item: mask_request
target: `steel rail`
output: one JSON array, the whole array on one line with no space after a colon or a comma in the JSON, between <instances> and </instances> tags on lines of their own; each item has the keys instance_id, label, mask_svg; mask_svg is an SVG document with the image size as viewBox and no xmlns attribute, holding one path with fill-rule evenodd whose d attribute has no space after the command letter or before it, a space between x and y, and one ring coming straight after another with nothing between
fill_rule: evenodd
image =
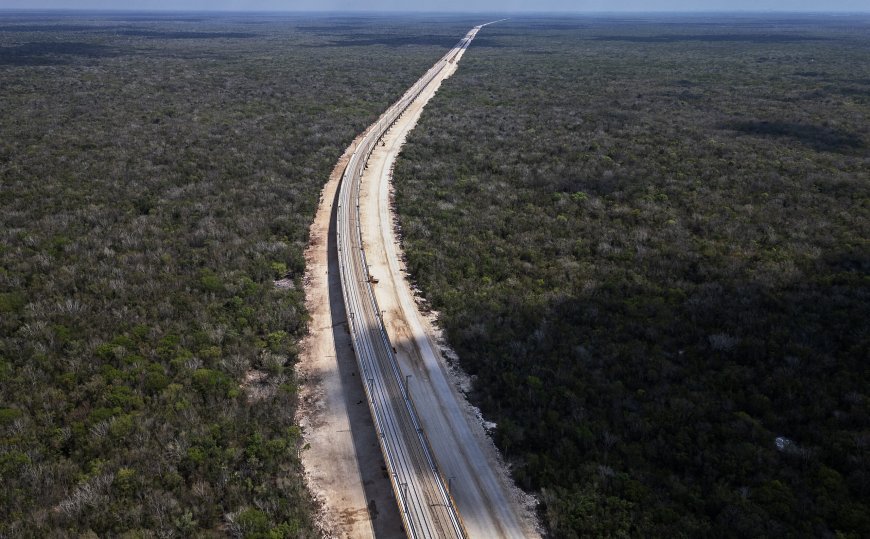
<instances>
[{"instance_id":1,"label":"steel rail","mask_svg":"<svg viewBox=\"0 0 870 539\"><path fill-rule=\"evenodd\" d=\"M458 54L468 47L482 25L474 28L403 94L364 135L357 149L353 153L342 175L336 219L336 228L340 276L352 345L363 377L363 385L405 531L411 538L467 537L467 533L426 437L388 336L372 286L360 229L359 196L362 175L372 151L386 132L442 70L454 63Z\"/></svg>"}]
</instances>

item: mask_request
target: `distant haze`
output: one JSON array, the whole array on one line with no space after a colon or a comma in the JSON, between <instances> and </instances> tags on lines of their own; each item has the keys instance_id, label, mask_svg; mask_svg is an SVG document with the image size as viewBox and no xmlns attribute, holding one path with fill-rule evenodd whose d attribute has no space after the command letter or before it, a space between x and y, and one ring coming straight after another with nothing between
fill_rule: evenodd
<instances>
[{"instance_id":1,"label":"distant haze","mask_svg":"<svg viewBox=\"0 0 870 539\"><path fill-rule=\"evenodd\" d=\"M659 0L650 1L630 0L541 0L537 1L523 0L287 0L143 0L136 2L125 0L3 0L0 4L0 9L96 9L111 10L256 11L373 11L508 12L524 11L587 12L714 11L764 11L797 12L870 11L868 0Z\"/></svg>"}]
</instances>

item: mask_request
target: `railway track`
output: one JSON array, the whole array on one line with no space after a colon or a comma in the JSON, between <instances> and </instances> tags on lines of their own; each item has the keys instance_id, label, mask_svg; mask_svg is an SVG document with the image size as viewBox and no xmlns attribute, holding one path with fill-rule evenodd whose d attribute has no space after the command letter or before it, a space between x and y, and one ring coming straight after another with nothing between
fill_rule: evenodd
<instances>
[{"instance_id":1,"label":"railway track","mask_svg":"<svg viewBox=\"0 0 870 539\"><path fill-rule=\"evenodd\" d=\"M382 315L373 291L360 229L359 202L360 182L369 157L383 135L425 88L467 48L482 26L473 28L396 102L380 118L365 134L358 147L351 157L342 177L336 219L336 228L340 274L348 324L368 403L406 534L413 538L465 538L467 533L446 482L439 469L404 379L383 323Z\"/></svg>"}]
</instances>

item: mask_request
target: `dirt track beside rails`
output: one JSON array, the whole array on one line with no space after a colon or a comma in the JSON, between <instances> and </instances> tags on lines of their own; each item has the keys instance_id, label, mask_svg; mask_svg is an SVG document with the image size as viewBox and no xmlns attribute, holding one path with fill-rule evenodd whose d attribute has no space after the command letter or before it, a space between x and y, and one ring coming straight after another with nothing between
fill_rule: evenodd
<instances>
[{"instance_id":1,"label":"dirt track beside rails","mask_svg":"<svg viewBox=\"0 0 870 539\"><path fill-rule=\"evenodd\" d=\"M535 502L514 486L498 453L484 429L476 410L468 404L450 373L439 343L439 331L418 307L401 262L401 250L393 228L395 216L390 203L392 168L406 138L417 122L425 105L434 95L443 80L453 74L463 53L459 52L453 63L427 87L387 133L369 158L362 182L360 205L362 235L371 275L380 281L374 287L390 339L397 351L403 374L410 375L410 392L442 473L450 481L450 490L470 537L539 537L532 511Z\"/></svg>"},{"instance_id":2,"label":"dirt track beside rails","mask_svg":"<svg viewBox=\"0 0 870 539\"><path fill-rule=\"evenodd\" d=\"M303 341L297 373L303 385L297 421L303 428L309 448L301 453L308 487L321 505L317 521L325 536L341 538L404 537L391 488L382 470L384 464L357 371L357 365L347 332L335 248L331 243L330 227L334 225L333 207L342 173L351 154L358 143L358 138L345 152L324 187L315 219L310 228L310 241L305 253L306 269L305 279L306 307L311 317L309 334Z\"/></svg>"}]
</instances>

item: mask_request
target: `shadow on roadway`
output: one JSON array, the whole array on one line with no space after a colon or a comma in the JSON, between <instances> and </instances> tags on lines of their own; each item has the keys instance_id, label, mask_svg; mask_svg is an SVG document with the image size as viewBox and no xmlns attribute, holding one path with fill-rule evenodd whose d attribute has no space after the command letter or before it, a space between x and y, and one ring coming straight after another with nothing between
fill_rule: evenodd
<instances>
[{"instance_id":1,"label":"shadow on roadway","mask_svg":"<svg viewBox=\"0 0 870 539\"><path fill-rule=\"evenodd\" d=\"M374 532L377 538L405 537L398 511L397 503L389 481L365 394L347 326L347 319L342 293L337 252L336 218L340 189L337 189L333 203L328 235L328 286L332 328L337 356L336 360L349 420L351 435L358 458L360 471Z\"/></svg>"}]
</instances>

